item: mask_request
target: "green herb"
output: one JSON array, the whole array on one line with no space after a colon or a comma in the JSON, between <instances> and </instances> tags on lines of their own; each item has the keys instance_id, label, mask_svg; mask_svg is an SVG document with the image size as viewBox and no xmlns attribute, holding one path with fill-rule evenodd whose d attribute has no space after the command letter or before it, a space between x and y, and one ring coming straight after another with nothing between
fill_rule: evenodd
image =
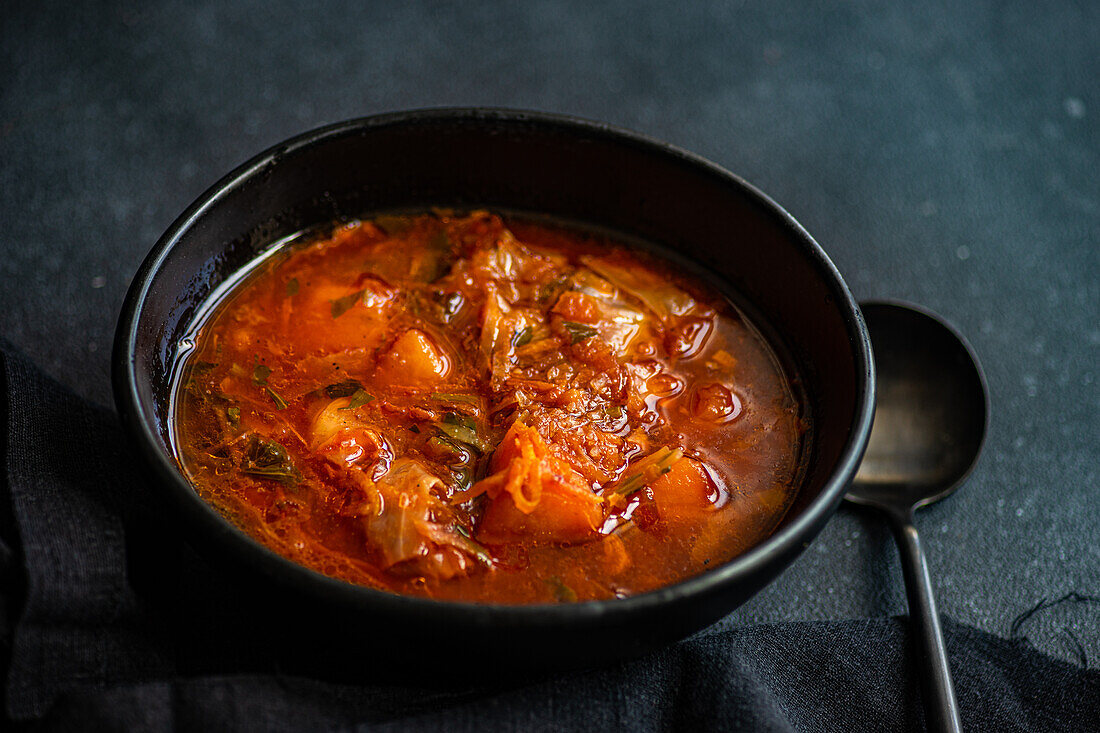
<instances>
[{"instance_id":1,"label":"green herb","mask_svg":"<svg viewBox=\"0 0 1100 733\"><path fill-rule=\"evenodd\" d=\"M610 405L604 408L605 414L614 419L621 419L624 413L623 407L619 405Z\"/></svg>"},{"instance_id":2,"label":"green herb","mask_svg":"<svg viewBox=\"0 0 1100 733\"><path fill-rule=\"evenodd\" d=\"M419 434L421 432L418 426L414 424L408 427L409 431L415 434Z\"/></svg>"},{"instance_id":3,"label":"green herb","mask_svg":"<svg viewBox=\"0 0 1100 733\"><path fill-rule=\"evenodd\" d=\"M266 385L268 379L272 371L270 368L265 365L257 363L253 370L252 377L253 383L259 386Z\"/></svg>"},{"instance_id":4,"label":"green herb","mask_svg":"<svg viewBox=\"0 0 1100 733\"><path fill-rule=\"evenodd\" d=\"M493 559L490 553L480 544L474 540L467 529L461 525L454 525L454 531L466 540L465 547L474 554L477 559L489 566L493 565Z\"/></svg>"},{"instance_id":5,"label":"green herb","mask_svg":"<svg viewBox=\"0 0 1100 733\"><path fill-rule=\"evenodd\" d=\"M437 426L440 431L449 437L473 447L482 453L488 448L488 444L478 433L476 421L470 417L453 413L449 413L443 416L442 420Z\"/></svg>"},{"instance_id":6,"label":"green herb","mask_svg":"<svg viewBox=\"0 0 1100 733\"><path fill-rule=\"evenodd\" d=\"M531 342L533 335L533 330L530 326L526 326L517 332L514 337L513 343L516 348L521 347Z\"/></svg>"},{"instance_id":7,"label":"green herb","mask_svg":"<svg viewBox=\"0 0 1100 733\"><path fill-rule=\"evenodd\" d=\"M570 321L564 321L562 325L570 335L570 343L573 344L583 341L598 334L597 329L589 325Z\"/></svg>"},{"instance_id":8,"label":"green herb","mask_svg":"<svg viewBox=\"0 0 1100 733\"><path fill-rule=\"evenodd\" d=\"M354 306L357 301L361 299L365 292L365 288L354 293L331 301L331 310L332 318L338 318Z\"/></svg>"},{"instance_id":9,"label":"green herb","mask_svg":"<svg viewBox=\"0 0 1100 733\"><path fill-rule=\"evenodd\" d=\"M640 472L631 474L627 479L613 489L613 493L624 495L628 495L632 494L648 485L654 479L647 479L644 473ZM671 468L664 468L659 471L658 476L669 472Z\"/></svg>"},{"instance_id":10,"label":"green herb","mask_svg":"<svg viewBox=\"0 0 1100 733\"><path fill-rule=\"evenodd\" d=\"M331 399L346 397L350 397L357 392L362 390L362 386L357 380L347 380L342 382L328 385L323 390L325 395Z\"/></svg>"},{"instance_id":11,"label":"green herb","mask_svg":"<svg viewBox=\"0 0 1100 733\"><path fill-rule=\"evenodd\" d=\"M428 439L425 446L432 449L435 454L450 456L458 455L461 450L456 443L452 441L444 435L437 435Z\"/></svg>"},{"instance_id":12,"label":"green herb","mask_svg":"<svg viewBox=\"0 0 1100 733\"><path fill-rule=\"evenodd\" d=\"M266 440L253 434L245 448L245 452L241 467L241 471L247 475L279 481L289 487L295 486L301 480L301 475L295 467L286 449L278 442Z\"/></svg>"},{"instance_id":13,"label":"green herb","mask_svg":"<svg viewBox=\"0 0 1100 733\"><path fill-rule=\"evenodd\" d=\"M550 577L546 582L550 587L556 601L563 603L570 603L578 601L578 597L574 590L565 584L560 577L555 575Z\"/></svg>"},{"instance_id":14,"label":"green herb","mask_svg":"<svg viewBox=\"0 0 1100 733\"><path fill-rule=\"evenodd\" d=\"M446 413L442 419L443 423L456 426L460 426L473 432L476 432L477 426L475 419L471 417L454 413Z\"/></svg>"},{"instance_id":15,"label":"green herb","mask_svg":"<svg viewBox=\"0 0 1100 733\"><path fill-rule=\"evenodd\" d=\"M540 286L536 296L538 301L544 303L556 298L567 288L568 280L568 275L562 273L553 280Z\"/></svg>"},{"instance_id":16,"label":"green herb","mask_svg":"<svg viewBox=\"0 0 1100 733\"><path fill-rule=\"evenodd\" d=\"M433 393L430 397L434 400L453 403L461 403L474 405L476 406L480 404L479 398L473 395L458 394L450 393Z\"/></svg>"},{"instance_id":17,"label":"green herb","mask_svg":"<svg viewBox=\"0 0 1100 733\"><path fill-rule=\"evenodd\" d=\"M453 465L463 465L471 461L473 457L466 444L452 438L445 434L431 436L426 443L426 447L430 448L437 456L443 457Z\"/></svg>"},{"instance_id":18,"label":"green herb","mask_svg":"<svg viewBox=\"0 0 1100 733\"><path fill-rule=\"evenodd\" d=\"M278 481L286 486L291 487L296 486L300 480L300 476L296 471L289 473L282 468L277 466L271 467L242 467L241 471L248 475L260 478L264 478Z\"/></svg>"},{"instance_id":19,"label":"green herb","mask_svg":"<svg viewBox=\"0 0 1100 733\"><path fill-rule=\"evenodd\" d=\"M467 490L473 485L473 476L471 471L467 468L452 468L451 472L455 480L456 484L460 490Z\"/></svg>"},{"instance_id":20,"label":"green herb","mask_svg":"<svg viewBox=\"0 0 1100 733\"><path fill-rule=\"evenodd\" d=\"M337 409L342 410L351 410L356 409L372 401L375 397L362 389L357 389L350 397L350 401L348 405Z\"/></svg>"},{"instance_id":21,"label":"green herb","mask_svg":"<svg viewBox=\"0 0 1100 733\"><path fill-rule=\"evenodd\" d=\"M240 407L234 406L226 408L226 417L231 425L238 425L240 421L240 416L241 414Z\"/></svg>"},{"instance_id":22,"label":"green herb","mask_svg":"<svg viewBox=\"0 0 1100 733\"><path fill-rule=\"evenodd\" d=\"M285 293L287 297L291 297L295 295L299 292L299 281L295 278L293 278L286 283Z\"/></svg>"},{"instance_id":23,"label":"green herb","mask_svg":"<svg viewBox=\"0 0 1100 733\"><path fill-rule=\"evenodd\" d=\"M672 450L666 446L643 458L634 465L632 471L620 482L609 491L626 496L634 493L649 484L656 478L669 472L673 464L683 456L683 451L679 448Z\"/></svg>"},{"instance_id":24,"label":"green herb","mask_svg":"<svg viewBox=\"0 0 1100 733\"><path fill-rule=\"evenodd\" d=\"M266 393L275 405L276 410L286 410L287 404L282 397L269 387L264 387Z\"/></svg>"}]
</instances>

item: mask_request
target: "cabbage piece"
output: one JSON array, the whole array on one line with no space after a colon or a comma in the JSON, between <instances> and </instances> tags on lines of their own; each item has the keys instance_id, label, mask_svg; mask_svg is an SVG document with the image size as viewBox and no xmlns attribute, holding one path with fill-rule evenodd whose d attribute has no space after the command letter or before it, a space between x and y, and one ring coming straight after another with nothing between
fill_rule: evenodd
<instances>
[{"instance_id":1,"label":"cabbage piece","mask_svg":"<svg viewBox=\"0 0 1100 733\"><path fill-rule=\"evenodd\" d=\"M495 245L478 251L470 259L471 269L475 272L501 282L513 282L531 279L548 270L555 270L567 265L568 259L560 253L548 252L535 252L521 244L508 229L502 229Z\"/></svg>"},{"instance_id":2,"label":"cabbage piece","mask_svg":"<svg viewBox=\"0 0 1100 733\"><path fill-rule=\"evenodd\" d=\"M379 551L385 568L391 568L399 564L412 563L406 570L434 577L447 578L472 571L478 562L491 565L492 559L481 546L462 533L457 525L449 525L440 519L450 516L452 511L431 492L443 486L443 482L414 460L401 458L394 462L390 471L373 485L375 492L368 502L370 508L363 520L367 537L373 547Z\"/></svg>"},{"instance_id":3,"label":"cabbage piece","mask_svg":"<svg viewBox=\"0 0 1100 733\"><path fill-rule=\"evenodd\" d=\"M644 328L647 317L646 313L621 299L615 285L585 268L579 268L573 276L573 285L576 290L592 298L597 305L599 312L599 323L595 325L602 341L606 343L617 357L623 357L628 351L631 344Z\"/></svg>"},{"instance_id":4,"label":"cabbage piece","mask_svg":"<svg viewBox=\"0 0 1100 733\"><path fill-rule=\"evenodd\" d=\"M346 429L355 429L364 425L353 412L343 409L350 404L350 395L339 397L329 402L314 415L308 432L310 449L316 451L332 442L339 432Z\"/></svg>"},{"instance_id":5,"label":"cabbage piece","mask_svg":"<svg viewBox=\"0 0 1100 733\"><path fill-rule=\"evenodd\" d=\"M613 302L601 302L601 320L598 326L601 338L612 350L617 356L622 357L628 350L630 345L642 329L646 318L644 313L627 305Z\"/></svg>"},{"instance_id":6,"label":"cabbage piece","mask_svg":"<svg viewBox=\"0 0 1100 733\"><path fill-rule=\"evenodd\" d=\"M491 377L491 387L498 389L516 360L516 347L526 345L543 324L543 319L538 311L511 306L500 294L495 285L491 284L486 287L486 300L482 313L482 323L480 341L480 349L487 370Z\"/></svg>"},{"instance_id":7,"label":"cabbage piece","mask_svg":"<svg viewBox=\"0 0 1100 733\"><path fill-rule=\"evenodd\" d=\"M482 322L480 342L480 351L493 382L503 379L510 364L513 350L510 337L508 316L511 312L511 307L498 292L496 287L491 284L486 287L486 299L482 314Z\"/></svg>"},{"instance_id":8,"label":"cabbage piece","mask_svg":"<svg viewBox=\"0 0 1100 733\"><path fill-rule=\"evenodd\" d=\"M647 308L664 321L687 314L695 308L697 303L691 296L664 279L642 268L627 268L612 262L606 258L585 256L580 258L583 263L618 288L641 301Z\"/></svg>"},{"instance_id":9,"label":"cabbage piece","mask_svg":"<svg viewBox=\"0 0 1100 733\"><path fill-rule=\"evenodd\" d=\"M393 448L382 433L356 412L356 407L364 404L372 398L361 388L349 397L340 397L331 401L316 412L310 424L308 435L310 449L335 465L342 467L354 466L377 478L388 471L394 456Z\"/></svg>"}]
</instances>

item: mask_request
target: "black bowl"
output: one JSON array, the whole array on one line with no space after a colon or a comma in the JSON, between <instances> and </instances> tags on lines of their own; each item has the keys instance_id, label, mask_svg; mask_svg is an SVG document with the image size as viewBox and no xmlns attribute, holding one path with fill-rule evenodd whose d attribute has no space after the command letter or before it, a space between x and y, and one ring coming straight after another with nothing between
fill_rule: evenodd
<instances>
[{"instance_id":1,"label":"black bowl","mask_svg":"<svg viewBox=\"0 0 1100 733\"><path fill-rule=\"evenodd\" d=\"M825 253L789 214L749 184L715 165L674 147L602 124L543 114L502 110L460 109L396 113L343 122L298 136L255 157L210 188L175 221L146 258L128 292L116 334L113 378L116 403L126 428L150 468L150 489L170 504L184 537L214 565L226 568L272 599L270 614L295 618L295 629L317 622L343 649L370 649L373 659L414 649L537 667L577 666L642 653L686 636L720 619L777 576L813 539L833 513L858 466L870 432L874 402L874 374L867 330L849 291ZM279 556L246 536L198 497L179 470L168 435L170 381L179 343L212 291L274 241L315 224L377 210L423 208L427 206L476 207L540 213L566 221L604 228L657 245L715 278L788 357L803 382L814 424L807 448L807 470L794 504L774 535L727 564L680 583L627 599L548 606L513 606L442 602L394 595L328 578Z\"/></svg>"}]
</instances>

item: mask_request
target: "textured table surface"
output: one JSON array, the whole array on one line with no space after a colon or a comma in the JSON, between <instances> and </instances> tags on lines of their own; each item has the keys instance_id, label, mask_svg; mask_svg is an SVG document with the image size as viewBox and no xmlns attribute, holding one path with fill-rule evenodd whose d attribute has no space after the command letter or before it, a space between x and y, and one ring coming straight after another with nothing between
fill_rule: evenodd
<instances>
[{"instance_id":1,"label":"textured table surface","mask_svg":"<svg viewBox=\"0 0 1100 733\"><path fill-rule=\"evenodd\" d=\"M211 183L243 160L290 135L345 118L404 108L483 105L538 109L609 121L691 149L752 181L792 212L829 252L859 299L894 297L917 301L945 315L970 338L984 365L993 397L991 430L982 460L963 491L918 516L943 612L999 635L1026 634L1039 648L1092 667L1100 663L1100 106L1100 4L1011 2L844 4L571 2L476 4L328 4L304 14L281 2L65 3L6 3L0 34L0 333L51 374L94 402L109 403L109 349L124 291L143 256L176 215ZM905 611L900 568L889 534L876 518L844 509L790 570L722 624L894 615Z\"/></svg>"}]
</instances>

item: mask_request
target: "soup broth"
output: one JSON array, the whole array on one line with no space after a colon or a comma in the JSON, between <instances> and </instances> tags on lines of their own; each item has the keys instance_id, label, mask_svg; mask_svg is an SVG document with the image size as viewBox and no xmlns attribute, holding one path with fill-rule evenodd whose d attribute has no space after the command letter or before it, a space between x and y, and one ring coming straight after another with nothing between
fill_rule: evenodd
<instances>
[{"instance_id":1,"label":"soup broth","mask_svg":"<svg viewBox=\"0 0 1100 733\"><path fill-rule=\"evenodd\" d=\"M797 490L807 416L771 347L723 296L662 260L599 234L480 211L464 214L439 212L348 222L277 251L214 306L198 327L176 383L173 432L181 466L200 496L249 535L279 554L328 576L401 594L491 603L568 602L629 596L680 581L727 562L773 532Z\"/></svg>"}]
</instances>

